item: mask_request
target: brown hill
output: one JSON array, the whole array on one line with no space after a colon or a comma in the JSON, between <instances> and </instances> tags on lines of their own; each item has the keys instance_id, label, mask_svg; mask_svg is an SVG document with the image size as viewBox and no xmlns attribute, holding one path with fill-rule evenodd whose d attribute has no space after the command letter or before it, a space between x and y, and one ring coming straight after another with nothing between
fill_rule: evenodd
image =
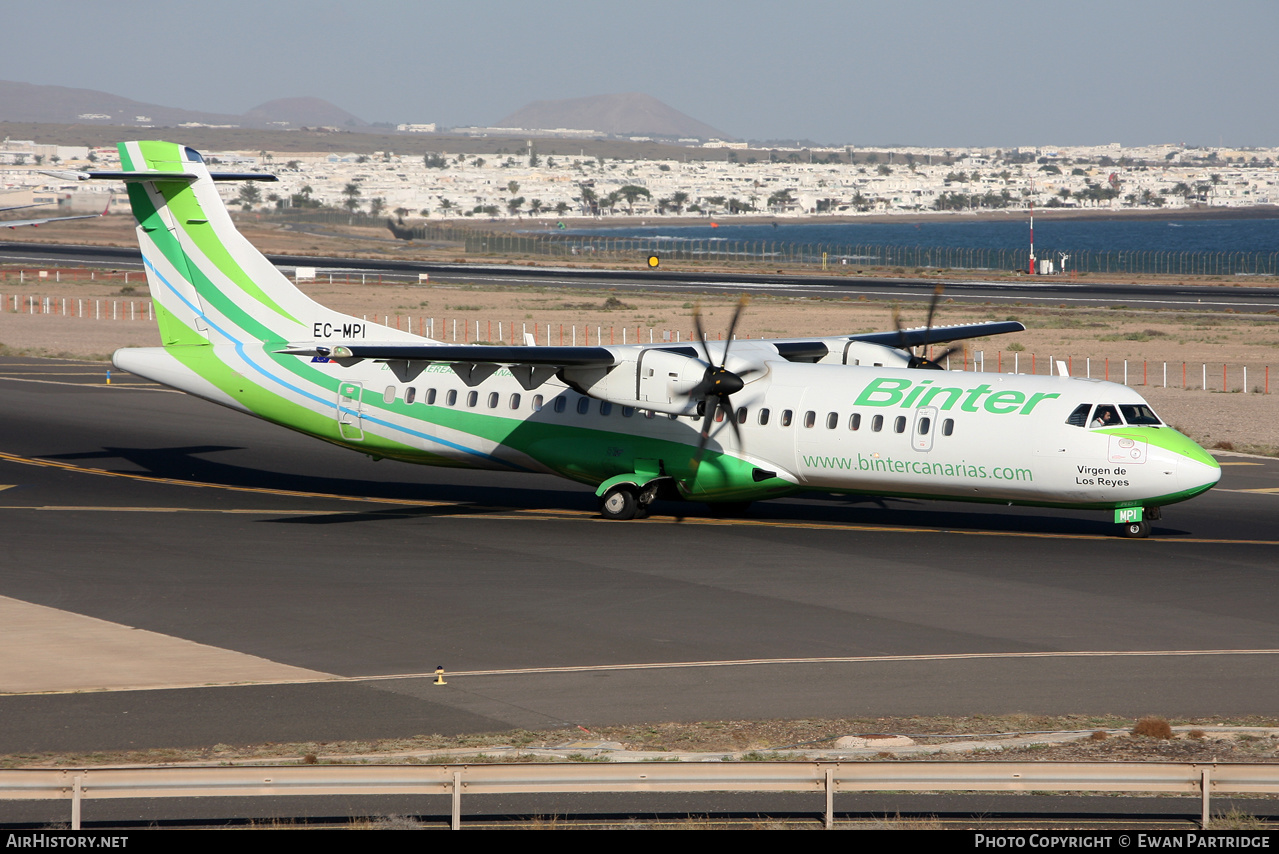
<instances>
[{"instance_id":1,"label":"brown hill","mask_svg":"<svg viewBox=\"0 0 1279 854\"><path fill-rule=\"evenodd\" d=\"M273 100L260 105L248 111L245 116L258 122L277 124L283 123L295 127L361 127L367 125L363 120L323 99L312 97L293 97Z\"/></svg>"},{"instance_id":2,"label":"brown hill","mask_svg":"<svg viewBox=\"0 0 1279 854\"><path fill-rule=\"evenodd\" d=\"M679 138L694 137L702 139L727 138L722 132L672 108L653 97L642 93L591 96L571 99L533 102L495 124L499 127L539 128L545 129L562 128L593 130L620 136L639 135Z\"/></svg>"},{"instance_id":3,"label":"brown hill","mask_svg":"<svg viewBox=\"0 0 1279 854\"><path fill-rule=\"evenodd\" d=\"M233 125L242 127L365 126L364 122L346 111L318 98L288 98L267 102L240 116L183 109L141 102L95 90L7 81L0 81L0 121L73 124L174 126L192 122L213 125Z\"/></svg>"}]
</instances>

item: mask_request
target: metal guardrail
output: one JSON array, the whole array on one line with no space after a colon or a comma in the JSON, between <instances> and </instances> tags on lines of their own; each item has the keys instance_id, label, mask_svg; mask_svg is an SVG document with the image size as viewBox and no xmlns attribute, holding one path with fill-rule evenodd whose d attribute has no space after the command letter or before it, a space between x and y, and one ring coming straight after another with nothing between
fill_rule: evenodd
<instances>
[{"instance_id":1,"label":"metal guardrail","mask_svg":"<svg viewBox=\"0 0 1279 854\"><path fill-rule=\"evenodd\" d=\"M833 827L833 796L838 793L883 791L1076 792L1174 793L1201 796L1201 825L1210 826L1210 797L1215 794L1279 794L1279 764L988 762L885 762L783 761L734 763L575 763L508 765L343 766L337 765L31 769L0 770L0 800L71 800L71 829L79 829L82 801L89 799L230 797L322 795L446 795L452 798L452 828L461 828L461 795L530 793L721 792L808 792L825 795L825 827Z\"/></svg>"}]
</instances>

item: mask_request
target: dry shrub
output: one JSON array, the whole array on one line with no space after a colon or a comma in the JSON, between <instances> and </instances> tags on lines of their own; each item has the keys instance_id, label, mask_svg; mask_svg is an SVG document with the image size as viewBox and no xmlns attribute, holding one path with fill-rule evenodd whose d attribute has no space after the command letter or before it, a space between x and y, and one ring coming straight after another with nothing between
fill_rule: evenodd
<instances>
[{"instance_id":1,"label":"dry shrub","mask_svg":"<svg viewBox=\"0 0 1279 854\"><path fill-rule=\"evenodd\" d=\"M1089 737L1090 740L1095 741L1105 741L1109 736L1107 732L1103 730L1096 730Z\"/></svg>"},{"instance_id":2,"label":"dry shrub","mask_svg":"<svg viewBox=\"0 0 1279 854\"><path fill-rule=\"evenodd\" d=\"M1218 449L1228 451L1232 451L1235 449L1233 443L1227 440L1217 441L1215 447Z\"/></svg>"},{"instance_id":3,"label":"dry shrub","mask_svg":"<svg viewBox=\"0 0 1279 854\"><path fill-rule=\"evenodd\" d=\"M1187 737L1193 739L1200 740L1206 737L1206 732L1197 728L1186 733Z\"/></svg>"},{"instance_id":4,"label":"dry shrub","mask_svg":"<svg viewBox=\"0 0 1279 854\"><path fill-rule=\"evenodd\" d=\"M1138 721L1132 731L1132 735L1168 740L1173 737L1171 726L1165 719L1156 717L1144 717Z\"/></svg>"}]
</instances>

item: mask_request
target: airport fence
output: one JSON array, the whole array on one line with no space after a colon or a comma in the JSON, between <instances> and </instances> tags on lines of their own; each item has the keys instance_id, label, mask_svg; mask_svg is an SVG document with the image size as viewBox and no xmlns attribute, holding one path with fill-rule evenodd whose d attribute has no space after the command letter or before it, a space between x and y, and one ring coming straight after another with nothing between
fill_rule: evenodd
<instances>
[{"instance_id":1,"label":"airport fence","mask_svg":"<svg viewBox=\"0 0 1279 854\"><path fill-rule=\"evenodd\" d=\"M1156 387L1219 392L1270 394L1271 365L1263 362L1216 363L1118 358L1000 351L964 350L944 359L947 370L1051 376L1056 374L1099 379L1135 387ZM537 346L592 346L685 343L696 340L696 330L638 325L569 324L493 319L463 315L447 316L396 314L363 315L364 321L450 343L524 345L530 336ZM154 311L150 299L87 298L0 294L0 303L7 313L107 321L154 321ZM713 339L722 341L722 332L716 332ZM738 338L756 337L744 331Z\"/></svg>"},{"instance_id":2,"label":"airport fence","mask_svg":"<svg viewBox=\"0 0 1279 854\"><path fill-rule=\"evenodd\" d=\"M844 243L804 243L782 240L736 240L723 238L637 237L577 234L559 231L543 233L493 232L437 221L409 226L389 217L332 210L292 211L283 217L289 221L387 227L397 239L457 243L470 255L572 257L641 263L654 254L661 261L725 263L743 262L829 269L881 268L901 271L952 270L1027 272L1031 266L1030 247L1006 248ZM1279 276L1279 252L1141 250L1137 251L1104 251L1043 245L1036 249L1036 260L1051 261L1056 272L1118 275L1253 276Z\"/></svg>"},{"instance_id":3,"label":"airport fence","mask_svg":"<svg viewBox=\"0 0 1279 854\"><path fill-rule=\"evenodd\" d=\"M836 826L835 796L843 796L843 813L855 809L855 794L873 792L1065 792L1154 793L1188 799L1184 812L1208 829L1213 823L1212 798L1230 794L1269 795L1279 794L1279 765L1260 763L917 761L869 761L810 760L767 762L613 762L530 764L378 765L331 765L22 769L0 770L0 800L60 800L69 802L71 830L80 830L84 803L99 799L403 795L423 797L421 814L440 814L446 802L452 829L461 829L464 796L528 793L534 794L743 792L811 794L813 813L821 815L827 830Z\"/></svg>"},{"instance_id":4,"label":"airport fence","mask_svg":"<svg viewBox=\"0 0 1279 854\"><path fill-rule=\"evenodd\" d=\"M886 268L901 272L957 269L995 271L1028 271L1031 262L1029 248L999 249L871 244L805 243L782 241L591 236L508 234L468 232L465 237L466 252L473 255L532 255L641 261L655 255L660 261L746 262L842 269ZM1036 250L1036 259L1051 260L1057 272L1073 273L1221 276L1279 276L1279 252L1129 251L1072 250L1062 247L1043 247Z\"/></svg>"}]
</instances>

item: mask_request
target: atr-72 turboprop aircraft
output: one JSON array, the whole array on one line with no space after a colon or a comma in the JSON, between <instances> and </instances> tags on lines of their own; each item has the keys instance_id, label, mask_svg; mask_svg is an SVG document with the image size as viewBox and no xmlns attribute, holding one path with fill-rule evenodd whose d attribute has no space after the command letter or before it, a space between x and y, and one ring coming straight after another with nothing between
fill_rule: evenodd
<instances>
[{"instance_id":1,"label":"atr-72 turboprop aircraft","mask_svg":"<svg viewBox=\"0 0 1279 854\"><path fill-rule=\"evenodd\" d=\"M789 340L732 340L678 344L586 347L455 345L376 325L325 308L304 295L236 230L214 185L214 180L274 180L269 174L211 174L198 152L178 144L146 140L119 145L123 171L82 175L126 181L164 347L117 350L112 361L121 369L353 450L406 462L557 474L595 487L607 519L644 516L657 496L738 507L752 501L811 491L1109 510L1126 536L1146 537L1161 507L1199 495L1219 481L1220 467L1202 448L1160 421L1143 399L1128 387L1087 379L923 370L940 366L913 353L915 346L1021 330L1016 322Z\"/></svg>"}]
</instances>

